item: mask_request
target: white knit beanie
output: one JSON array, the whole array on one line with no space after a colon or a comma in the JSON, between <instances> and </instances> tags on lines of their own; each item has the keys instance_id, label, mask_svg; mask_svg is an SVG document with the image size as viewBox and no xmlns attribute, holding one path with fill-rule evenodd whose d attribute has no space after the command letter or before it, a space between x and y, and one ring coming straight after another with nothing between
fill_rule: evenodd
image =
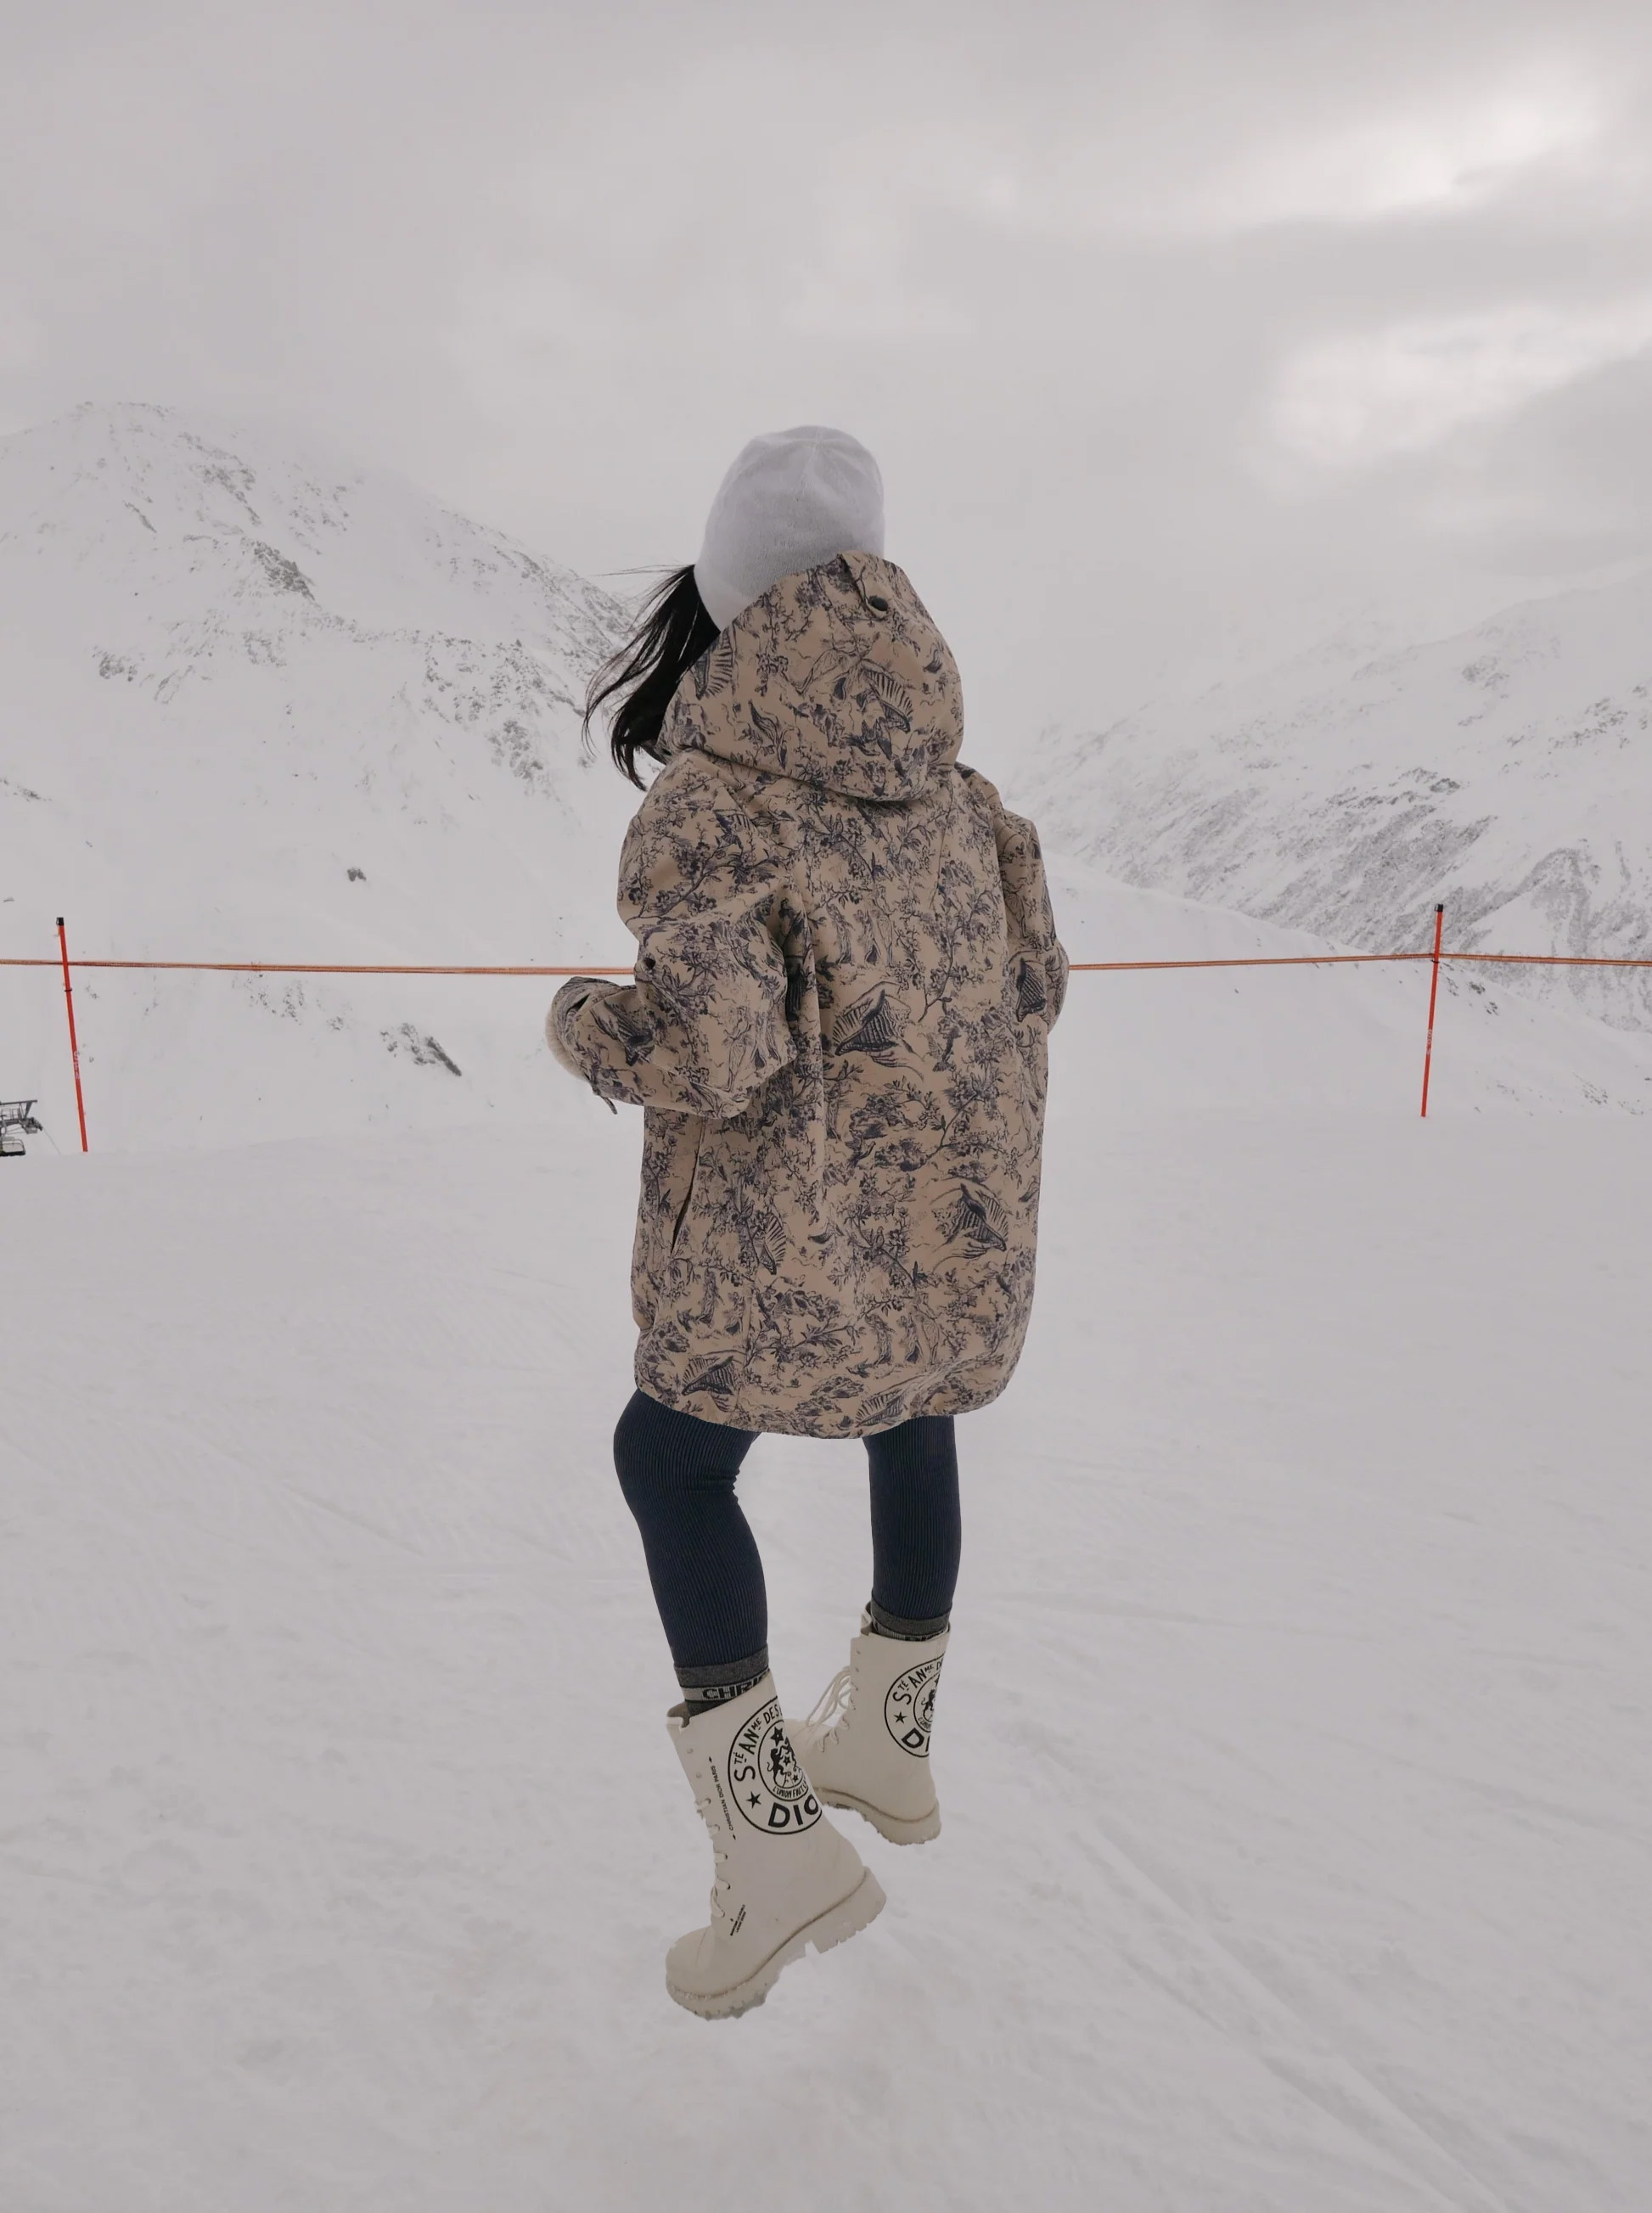
<instances>
[{"instance_id":1,"label":"white knit beanie","mask_svg":"<svg viewBox=\"0 0 1652 2213\"><path fill-rule=\"evenodd\" d=\"M725 627L780 578L812 569L848 551L882 554L884 544L883 491L878 465L867 449L845 432L817 425L804 425L755 437L743 448L723 479L712 504L694 574L701 598L719 630Z\"/></svg>"}]
</instances>

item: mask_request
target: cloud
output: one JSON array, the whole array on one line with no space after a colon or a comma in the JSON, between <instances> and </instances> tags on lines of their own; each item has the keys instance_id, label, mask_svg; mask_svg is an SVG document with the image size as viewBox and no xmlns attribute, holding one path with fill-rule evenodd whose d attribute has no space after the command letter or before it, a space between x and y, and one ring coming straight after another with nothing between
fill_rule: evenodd
<instances>
[{"instance_id":1,"label":"cloud","mask_svg":"<svg viewBox=\"0 0 1652 2213\"><path fill-rule=\"evenodd\" d=\"M1582 55L1545 52L1487 66L1483 57L1412 82L1363 84L1356 70L1316 97L1299 98L1288 70L1267 83L1192 72L1144 109L1120 101L1088 116L1064 87L1025 104L1000 100L954 106L944 131L928 118L917 128L925 159L907 166L911 181L935 199L1005 229L1072 238L1231 238L1281 225L1367 226L1399 216L1457 215L1486 204L1541 171L1573 184L1624 170L1617 102Z\"/></svg>"},{"instance_id":2,"label":"cloud","mask_svg":"<svg viewBox=\"0 0 1652 2213\"><path fill-rule=\"evenodd\" d=\"M1509 306L1481 313L1397 323L1374 331L1332 338L1309 345L1284 365L1273 398L1272 423L1277 437L1290 452L1329 468L1358 467L1429 448L1466 426L1495 419L1613 363L1631 359L1652 344L1652 292L1602 305L1565 308L1539 302Z\"/></svg>"},{"instance_id":3,"label":"cloud","mask_svg":"<svg viewBox=\"0 0 1652 2213\"><path fill-rule=\"evenodd\" d=\"M40 354L44 337L38 319L20 305L0 295L0 369L21 368L33 361Z\"/></svg>"},{"instance_id":4,"label":"cloud","mask_svg":"<svg viewBox=\"0 0 1652 2213\"><path fill-rule=\"evenodd\" d=\"M0 423L39 420L85 399L145 398L304 425L593 573L686 558L727 460L755 428L838 419L879 451L902 554L960 654L975 731L1016 733L1078 698L1097 714L1163 662L1197 658L1214 630L1240 637L1332 574L1357 589L1467 542L1459 517L1521 513L1547 545L1652 521L1652 417L1643 378L1624 382L1607 450L1584 436L1602 362L1634 362L1652 244L1645 110L1652 15L1636 0L836 0L828 14L744 0L546 8L542 0L289 0L275 13L188 0L67 0L20 15L0 80Z\"/></svg>"},{"instance_id":5,"label":"cloud","mask_svg":"<svg viewBox=\"0 0 1652 2213\"><path fill-rule=\"evenodd\" d=\"M1574 64L1527 64L1499 85L1454 87L1346 118L1335 129L1284 134L1280 141L1250 146L1173 210L1173 220L1219 235L1283 223L1368 224L1387 217L1423 212L1454 213L1486 202L1536 165L1583 162L1600 146L1607 123L1606 102Z\"/></svg>"}]
</instances>

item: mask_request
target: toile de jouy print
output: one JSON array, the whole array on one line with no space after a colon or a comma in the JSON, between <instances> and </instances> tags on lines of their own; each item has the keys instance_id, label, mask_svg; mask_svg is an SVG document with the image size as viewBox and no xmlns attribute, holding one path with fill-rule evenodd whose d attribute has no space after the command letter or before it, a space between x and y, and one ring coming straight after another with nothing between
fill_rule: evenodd
<instances>
[{"instance_id":1,"label":"toile de jouy print","mask_svg":"<svg viewBox=\"0 0 1652 2213\"><path fill-rule=\"evenodd\" d=\"M919 1415L962 1413L993 1399L1014 1372L1033 1296L1048 1033L1067 987L1035 831L1004 808L990 782L958 764L962 716L958 674L948 649L902 570L875 556L851 552L776 584L722 631L677 688L658 747L665 762L634 817L621 857L619 910L639 947L631 985L575 979L558 994L547 1026L553 1051L604 1097L648 1110L632 1277L638 1387L661 1404L741 1428L823 1436L868 1435Z\"/></svg>"}]
</instances>

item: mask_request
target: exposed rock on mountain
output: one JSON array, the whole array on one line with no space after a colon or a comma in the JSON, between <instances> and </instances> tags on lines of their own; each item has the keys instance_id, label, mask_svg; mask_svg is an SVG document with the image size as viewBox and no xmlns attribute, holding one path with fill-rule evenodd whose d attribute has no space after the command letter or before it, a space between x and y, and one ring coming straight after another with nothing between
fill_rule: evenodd
<instances>
[{"instance_id":1,"label":"exposed rock on mountain","mask_svg":"<svg viewBox=\"0 0 1652 2213\"><path fill-rule=\"evenodd\" d=\"M1335 645L1240 687L1217 690L1187 709L1144 711L1102 731L1046 738L1015 787L1056 847L1127 878L1368 948L1399 949L1426 942L1435 900L1446 901L1450 942L1467 949L1644 957L1652 953L1652 573L1516 607L1465 634L1352 664ZM1552 978L1522 970L1499 978L1574 1001L1620 1024L1652 1027L1652 978L1599 972Z\"/></svg>"},{"instance_id":2,"label":"exposed rock on mountain","mask_svg":"<svg viewBox=\"0 0 1652 2213\"><path fill-rule=\"evenodd\" d=\"M578 706L588 673L621 633L624 611L602 591L398 481L278 451L270 441L160 407L92 407L0 443L0 951L47 952L55 914L68 914L77 953L139 957L406 962L623 960L625 941L612 915L614 854L636 794L578 745ZM175 978L87 978L86 1052L104 1141L155 1130L271 1131L456 1109L430 1094L461 1088L405 1037L449 1039L473 1107L497 1098L502 1064L424 985ZM57 1052L42 983L0 975L1 1084L27 1080ZM507 1026L524 1059L538 1052L536 986L516 985ZM170 1062L173 1090L203 1090L198 1118L158 1094ZM198 1022L223 1031L182 1051L182 1033Z\"/></svg>"}]
</instances>

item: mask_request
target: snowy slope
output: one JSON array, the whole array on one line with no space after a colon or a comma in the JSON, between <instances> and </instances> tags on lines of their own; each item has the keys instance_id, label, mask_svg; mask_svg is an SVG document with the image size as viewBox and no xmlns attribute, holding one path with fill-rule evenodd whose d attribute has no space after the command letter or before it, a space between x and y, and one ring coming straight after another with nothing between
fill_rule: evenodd
<instances>
[{"instance_id":1,"label":"snowy slope","mask_svg":"<svg viewBox=\"0 0 1652 2213\"><path fill-rule=\"evenodd\" d=\"M476 1125L497 1116L543 1118L570 1131L590 1106L548 1058L539 1029L551 983L523 980L328 981L88 975L76 990L90 1124L95 1149L229 1143L245 1137ZM1107 1114L1328 1105L1408 1116L1417 1109L1428 988L1420 966L1076 975L1072 984L1071 1082L1088 1109ZM1652 1041L1564 1009L1533 1006L1495 981L1448 973L1442 991L1431 1113L1652 1111ZM1326 941L1118 881L1066 863L1052 870L1058 919L1077 958L1198 960L1301 955L1326 950ZM9 1033L24 1089L39 1091L48 1135L36 1150L76 1143L60 982L50 970L0 977L0 993L17 1012ZM594 895L583 944L623 965L631 942Z\"/></svg>"},{"instance_id":2,"label":"snowy slope","mask_svg":"<svg viewBox=\"0 0 1652 2213\"><path fill-rule=\"evenodd\" d=\"M637 1125L594 1108L575 1138L497 1126L457 1149L425 1135L163 1157L35 1161L0 1175L0 1235L10 1284L0 1422L0 2203L19 2213L544 2213L544 2208L1042 2208L1150 2213L1640 2213L1652 2198L1645 2056L1652 2045L1652 1557L1645 1495L1650 1169L1640 1127L1606 1118L1119 1117L1097 1111L1075 1072L1102 1054L1080 1002L1058 1046L1045 1248L1027 1366L1002 1404L965 1424L966 1561L935 1746L946 1829L919 1852L855 1831L891 1902L864 1937L785 1975L760 2012L708 2026L665 1999L662 1948L703 1914L710 1857L661 1727L671 1678L607 1444L629 1383L625 1272ZM797 1703L833 1668L867 1585L864 1479L854 1447L763 1441L742 1484L767 1557L779 1682Z\"/></svg>"},{"instance_id":3,"label":"snowy slope","mask_svg":"<svg viewBox=\"0 0 1652 2213\"><path fill-rule=\"evenodd\" d=\"M50 952L54 915L66 913L76 951L131 956L452 962L594 959L611 937L613 856L631 804L619 778L579 753L576 708L590 668L611 648L624 616L606 594L397 482L271 448L265 440L155 407L93 407L0 444L0 953ZM422 1049L427 1033L464 1070L466 1052L435 1027L448 1003L387 985L235 984L174 978L163 988L107 987L87 1009L91 1073L102 1080L105 1142L149 1142L313 1126L352 1126L454 1114L443 1061ZM39 1088L60 1048L38 991L0 977L0 1092ZM488 1099L513 1073L477 1055L466 1074ZM235 1070L228 1100L213 1092L217 1067Z\"/></svg>"},{"instance_id":4,"label":"snowy slope","mask_svg":"<svg viewBox=\"0 0 1652 2213\"><path fill-rule=\"evenodd\" d=\"M1355 632L1282 668L1184 705L1150 708L1099 732L1046 735L1014 788L1062 850L1126 878L1368 947L1393 948L1427 942L1435 900L1447 902L1451 942L1466 949L1649 956L1652 942L1652 570L1624 581L1520 606L1461 635L1369 658ZM1510 983L1637 1027L1652 1027L1652 977L1541 978L1527 971Z\"/></svg>"},{"instance_id":5,"label":"snowy slope","mask_svg":"<svg viewBox=\"0 0 1652 2213\"><path fill-rule=\"evenodd\" d=\"M1426 964L1075 975L1068 1003L1082 1010L1064 1040L1076 1094L1106 1116L1224 1107L1242 1112L1322 1106L1415 1115L1419 1103L1429 980ZM1506 987L1506 972L1445 971L1442 979L1429 1113L1652 1111L1652 1039L1611 1027L1567 1006L1534 1004ZM1070 863L1053 863L1050 874L1059 923L1076 959L1207 960L1302 956L1328 950L1328 941L1161 893L1141 890Z\"/></svg>"}]
</instances>

